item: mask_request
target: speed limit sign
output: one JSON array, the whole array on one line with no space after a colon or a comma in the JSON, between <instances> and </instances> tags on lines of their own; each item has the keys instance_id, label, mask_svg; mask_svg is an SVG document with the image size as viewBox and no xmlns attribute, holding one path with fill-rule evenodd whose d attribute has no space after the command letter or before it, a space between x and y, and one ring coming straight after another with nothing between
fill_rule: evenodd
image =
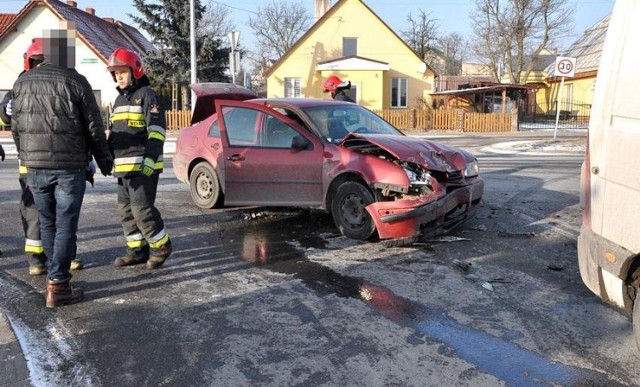
<instances>
[{"instance_id":1,"label":"speed limit sign","mask_svg":"<svg viewBox=\"0 0 640 387\"><path fill-rule=\"evenodd\" d=\"M574 77L575 73L576 62L576 58L570 57L556 57L555 68L554 75L560 77Z\"/></svg>"}]
</instances>

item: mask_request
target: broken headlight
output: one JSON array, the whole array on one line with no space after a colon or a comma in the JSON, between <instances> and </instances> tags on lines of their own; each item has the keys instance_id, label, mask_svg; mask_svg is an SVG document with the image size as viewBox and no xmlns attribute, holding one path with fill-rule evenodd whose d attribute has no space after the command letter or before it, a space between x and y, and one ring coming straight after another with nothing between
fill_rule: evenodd
<instances>
[{"instance_id":1,"label":"broken headlight","mask_svg":"<svg viewBox=\"0 0 640 387\"><path fill-rule=\"evenodd\" d=\"M466 177L470 177L477 176L479 173L479 165L477 160L473 160L475 161L469 162L467 163L466 167L463 172L465 178Z\"/></svg>"},{"instance_id":2,"label":"broken headlight","mask_svg":"<svg viewBox=\"0 0 640 387\"><path fill-rule=\"evenodd\" d=\"M423 172L425 173L418 174L411 170L406 168L403 168L412 186L413 185L427 185L430 183L429 178L430 176L428 172Z\"/></svg>"}]
</instances>

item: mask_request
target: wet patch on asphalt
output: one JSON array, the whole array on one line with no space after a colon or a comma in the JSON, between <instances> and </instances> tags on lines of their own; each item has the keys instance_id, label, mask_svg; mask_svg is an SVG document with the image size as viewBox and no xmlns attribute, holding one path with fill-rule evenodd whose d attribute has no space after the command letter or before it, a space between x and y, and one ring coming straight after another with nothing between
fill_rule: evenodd
<instances>
[{"instance_id":1,"label":"wet patch on asphalt","mask_svg":"<svg viewBox=\"0 0 640 387\"><path fill-rule=\"evenodd\" d=\"M414 341L421 336L442 343L448 356L456 356L476 366L479 371L496 377L510 385L532 385L602 383L617 385L605 375L596 371L569 366L546 359L543 355L527 350L512 342L523 336L521 332L510 332L502 337L497 337L459 323L449 316L445 311L423 305L397 295L387 288L371 283L360 278L341 274L330 268L309 260L306 256L307 249L324 249L329 245L318 231L332 228L329 222L320 227L312 226L304 221L305 216L288 218L278 225L269 222L239 229L243 240L242 251L237 253L247 262L274 272L292 275L321 296L333 293L339 297L358 299L387 319L403 327L409 327L416 331ZM283 244L281 231L290 227L296 228L300 237L293 237L301 248L293 251L288 244ZM303 321L311 318L308 311L292 310L293 314L299 316Z\"/></svg>"}]
</instances>

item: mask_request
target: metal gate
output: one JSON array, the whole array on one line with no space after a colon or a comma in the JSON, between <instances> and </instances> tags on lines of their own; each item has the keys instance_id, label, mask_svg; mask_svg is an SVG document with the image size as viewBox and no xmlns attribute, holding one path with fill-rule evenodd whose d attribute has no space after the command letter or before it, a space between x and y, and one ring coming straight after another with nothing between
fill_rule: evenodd
<instances>
[{"instance_id":1,"label":"metal gate","mask_svg":"<svg viewBox=\"0 0 640 387\"><path fill-rule=\"evenodd\" d=\"M550 106L543 103L529 109L525 106L519 111L518 126L518 130L536 129L545 128L555 128L556 124L557 108L559 104L558 129L587 129L589 122L591 110L591 104L577 101L567 100L560 100L558 105L558 101L553 101Z\"/></svg>"}]
</instances>

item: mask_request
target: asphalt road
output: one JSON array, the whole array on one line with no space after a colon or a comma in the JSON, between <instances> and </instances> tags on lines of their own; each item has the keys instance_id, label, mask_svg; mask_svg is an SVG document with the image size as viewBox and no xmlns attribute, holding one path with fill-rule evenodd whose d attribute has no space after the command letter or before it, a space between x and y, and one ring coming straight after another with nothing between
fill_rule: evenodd
<instances>
[{"instance_id":1,"label":"asphalt road","mask_svg":"<svg viewBox=\"0 0 640 387\"><path fill-rule=\"evenodd\" d=\"M529 385L640 385L640 364L629 317L599 301L581 282L578 271L575 239L579 230L578 181L581 155L494 154L485 149L497 139L490 136L442 136L441 141L471 149L479 156L487 190L476 217L448 237L401 248L385 248L381 244L352 241L339 236L328 215L314 211L260 208L201 210L192 205L186 186L176 181L170 169L163 174L157 200L176 250L161 270L149 271L141 267L118 269L112 266L124 243L117 218L114 180L99 177L95 188L87 188L79 232L79 255L89 266L74 275L74 283L85 288L87 301L52 311L44 309L44 277L29 277L21 251L23 241L17 211L19 189L14 159L0 164L0 246L4 253L0 260L0 308L8 319L26 361L22 383L36 385L154 385L273 386L306 385L322 386ZM14 349L3 337L0 321L0 357ZM6 373L0 372L0 383L8 384ZM17 364L4 360L2 368ZM499 142L517 139L504 135Z\"/></svg>"}]
</instances>

